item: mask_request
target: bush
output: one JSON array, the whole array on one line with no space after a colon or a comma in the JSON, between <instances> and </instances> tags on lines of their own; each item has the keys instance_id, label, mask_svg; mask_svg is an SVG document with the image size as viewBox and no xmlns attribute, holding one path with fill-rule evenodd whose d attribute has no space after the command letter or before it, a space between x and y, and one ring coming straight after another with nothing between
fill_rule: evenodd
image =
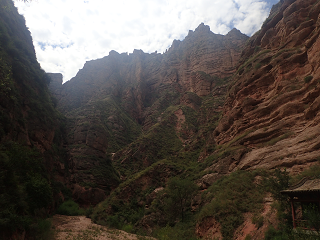
<instances>
[{"instance_id":1,"label":"bush","mask_svg":"<svg viewBox=\"0 0 320 240\"><path fill-rule=\"evenodd\" d=\"M304 79L304 82L307 83L309 83L313 78L313 76L309 75L310 76L306 76Z\"/></svg>"},{"instance_id":2,"label":"bush","mask_svg":"<svg viewBox=\"0 0 320 240\"><path fill-rule=\"evenodd\" d=\"M287 239L281 231L277 231L271 224L265 234L265 240L282 240L286 239L290 240L289 239L288 237Z\"/></svg>"},{"instance_id":3,"label":"bush","mask_svg":"<svg viewBox=\"0 0 320 240\"><path fill-rule=\"evenodd\" d=\"M153 236L158 239L161 240L197 240L198 238L196 237L194 229L196 227L191 223L183 223L181 222L176 224L176 225L172 227L168 226L158 229L153 232Z\"/></svg>"},{"instance_id":4,"label":"bush","mask_svg":"<svg viewBox=\"0 0 320 240\"><path fill-rule=\"evenodd\" d=\"M73 216L84 215L84 211L78 207L80 206L72 200L68 200L61 204L57 210L57 213L63 215Z\"/></svg>"},{"instance_id":5,"label":"bush","mask_svg":"<svg viewBox=\"0 0 320 240\"><path fill-rule=\"evenodd\" d=\"M257 70L257 69L261 68L262 64L261 63L257 63L254 68Z\"/></svg>"},{"instance_id":6,"label":"bush","mask_svg":"<svg viewBox=\"0 0 320 240\"><path fill-rule=\"evenodd\" d=\"M263 216L255 214L252 219L252 223L255 224L258 229L263 226L264 219Z\"/></svg>"},{"instance_id":7,"label":"bush","mask_svg":"<svg viewBox=\"0 0 320 240\"><path fill-rule=\"evenodd\" d=\"M32 231L35 236L35 239L40 240L49 240L54 239L54 233L52 229L51 228L52 224L51 221L46 219L46 220L41 219L36 223L30 227L30 231Z\"/></svg>"},{"instance_id":8,"label":"bush","mask_svg":"<svg viewBox=\"0 0 320 240\"><path fill-rule=\"evenodd\" d=\"M132 225L132 226L140 220L144 215L144 208L137 203L137 199L133 198L129 203L113 198L115 199L109 199L109 202L105 203L102 209L108 208L113 212L108 212L108 214L104 214L107 211L99 209L99 205L93 212L91 215L93 221L101 225L106 225L113 228L122 229L127 225Z\"/></svg>"},{"instance_id":9,"label":"bush","mask_svg":"<svg viewBox=\"0 0 320 240\"><path fill-rule=\"evenodd\" d=\"M93 209L94 210L92 206L90 204L90 207L86 209L85 209L84 213L85 211L85 216L88 218L90 218L93 213Z\"/></svg>"},{"instance_id":10,"label":"bush","mask_svg":"<svg viewBox=\"0 0 320 240\"><path fill-rule=\"evenodd\" d=\"M28 199L32 212L36 209L46 208L49 204L51 204L53 200L51 187L46 179L43 178L38 174L30 178L26 185L26 190L28 194Z\"/></svg>"},{"instance_id":11,"label":"bush","mask_svg":"<svg viewBox=\"0 0 320 240\"><path fill-rule=\"evenodd\" d=\"M52 202L52 190L49 183L46 178L46 173L41 159L36 151L15 143L8 143L4 145L0 145L0 190L0 232L5 231L9 234L14 232L18 229L28 229L31 224L36 222L37 217L46 217L46 212L44 209L48 208Z\"/></svg>"},{"instance_id":12,"label":"bush","mask_svg":"<svg viewBox=\"0 0 320 240\"><path fill-rule=\"evenodd\" d=\"M132 224L127 224L123 226L122 229L122 230L126 232L131 233L133 232L134 228Z\"/></svg>"}]
</instances>

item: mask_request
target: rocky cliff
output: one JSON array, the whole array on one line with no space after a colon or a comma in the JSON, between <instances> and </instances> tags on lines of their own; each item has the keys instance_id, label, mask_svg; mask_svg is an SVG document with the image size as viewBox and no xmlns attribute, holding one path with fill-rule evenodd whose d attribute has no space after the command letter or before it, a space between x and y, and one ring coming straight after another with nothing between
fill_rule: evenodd
<instances>
[{"instance_id":1,"label":"rocky cliff","mask_svg":"<svg viewBox=\"0 0 320 240\"><path fill-rule=\"evenodd\" d=\"M58 203L62 201L61 190L65 188L63 184L68 182L67 164L63 147L64 137L63 118L55 108L48 87L50 79L42 69L37 61L30 33L26 27L24 18L19 14L12 1L8 0L1 0L0 5L0 177L0 239L21 239L36 235L38 230L37 225L38 219L45 217L47 213L52 213Z\"/></svg>"},{"instance_id":2,"label":"rocky cliff","mask_svg":"<svg viewBox=\"0 0 320 240\"><path fill-rule=\"evenodd\" d=\"M242 54L241 62L234 77L224 106L223 117L214 133L216 142L221 145L231 141L238 137L234 144L244 146L249 151L231 167L230 171L237 169L244 169L286 167L296 172L319 159L319 118L318 114L319 106L319 50L319 14L320 4L316 1L281 1L273 10L259 32L252 36Z\"/></svg>"},{"instance_id":3,"label":"rocky cliff","mask_svg":"<svg viewBox=\"0 0 320 240\"><path fill-rule=\"evenodd\" d=\"M182 178L192 178L205 193L194 198L194 209L198 209L205 217L198 219L198 236L243 239L248 235L257 239L262 239L268 225L267 221L276 221L270 206L274 200L264 192L259 193L263 198L259 200L263 207L259 209L265 221L261 221L262 229L252 224L253 209L243 208L245 214L237 220L224 219L233 209L229 208L219 217L222 206L212 198L221 183L217 179L230 174L230 178L223 178L227 187L229 179L245 170L287 168L294 176L319 161L319 66L318 62L319 22L320 4L315 0L302 1L284 0L275 5L260 30L247 41L236 29L225 36L213 35L204 25L200 25L194 32L190 32L184 41L174 41L171 48L163 55L154 55L158 60L158 67L143 89L140 84L139 91L127 91L131 104L138 101L149 105L140 105L138 113L133 113L123 104L124 110L142 126L143 135L113 155L113 164L119 172L123 183L97 208L92 218L103 225L122 214L121 208L126 209L130 206L137 215L142 208L146 211L144 216L135 224L152 232L153 227L163 224L165 212L157 203L165 204L165 197L155 193L173 176L178 175ZM166 175L149 185L153 171L160 166L165 169ZM230 187L233 191L223 197L227 200L241 186L235 187L231 180ZM255 189L259 184L259 174L250 182L256 184L247 189ZM153 96L144 95L146 88ZM157 74L160 70L164 72L158 79ZM147 184L154 191L149 194ZM115 203L121 199L121 207ZM138 199L136 203L132 204L132 199ZM239 214L236 209L232 216ZM133 110L138 105L130 105ZM241 54L235 50L240 48ZM238 228L232 230L231 225ZM210 39L208 44L204 39ZM217 39L224 39L223 43Z\"/></svg>"},{"instance_id":4,"label":"rocky cliff","mask_svg":"<svg viewBox=\"0 0 320 240\"><path fill-rule=\"evenodd\" d=\"M224 36L212 33L207 25L201 24L194 32L190 31L186 38L182 41L175 40L169 50L165 54L154 53L148 54L136 49L132 54L110 52L109 56L100 59L87 62L74 78L61 86L61 75L53 74L50 87L58 102L58 108L68 117L68 142L70 157L69 161L72 166L72 184L80 184L83 188L90 187L96 187L108 192L117 186L119 177L124 178L134 172L140 171L168 155L178 152L198 131L197 114L202 113L203 122L208 122L209 113L204 113L208 107L218 109L223 103L222 99L226 89L227 80L235 71L240 58L241 50L248 37L234 29ZM221 97L215 98L218 102L213 106L201 107L202 103L213 101L213 93ZM113 154L113 165L116 165L118 173L113 170L110 159ZM104 175L100 170L105 165ZM192 119L193 123L186 123Z\"/></svg>"},{"instance_id":5,"label":"rocky cliff","mask_svg":"<svg viewBox=\"0 0 320 240\"><path fill-rule=\"evenodd\" d=\"M249 235L255 239L262 239L267 227L277 219L271 207L274 200L261 182L273 168L286 167L293 176L318 162L320 141L319 132L320 87L319 54L319 23L320 3L316 0L282 0L272 8L270 15L259 31L250 38L233 29L225 36L212 33L207 25L202 24L194 31L190 31L183 41L175 40L165 53L146 53L136 49L132 54L112 52L104 58L87 62L74 78L62 85L62 74L45 74L36 60L31 38L22 18L17 12L11 1L3 0L0 4L0 156L1 186L0 225L0 237L7 238L13 233L22 236L26 225L54 210L58 202L72 195L73 199L84 206L94 205L102 201L94 210L91 218L96 222L120 228L133 228L151 233L156 229L166 231L172 229L171 235L180 234L186 239L195 234L204 238L244 239ZM193 185L189 183L195 183L200 191L192 193L187 206L189 222L185 223L174 213L176 209L170 207L176 196L172 196L168 184ZM55 108L59 109L64 116L60 115Z\"/></svg>"}]
</instances>

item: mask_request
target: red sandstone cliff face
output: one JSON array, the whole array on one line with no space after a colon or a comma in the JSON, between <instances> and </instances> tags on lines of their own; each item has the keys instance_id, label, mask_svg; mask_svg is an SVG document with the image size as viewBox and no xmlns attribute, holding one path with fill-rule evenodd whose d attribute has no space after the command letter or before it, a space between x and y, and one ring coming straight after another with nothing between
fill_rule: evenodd
<instances>
[{"instance_id":1,"label":"red sandstone cliff face","mask_svg":"<svg viewBox=\"0 0 320 240\"><path fill-rule=\"evenodd\" d=\"M229 89L223 112L223 117L214 133L217 143L222 144L233 141L233 145L243 146L249 151L240 158L229 170L244 169L286 167L296 171L316 161L319 157L320 135L320 117L318 113L320 108L319 100L320 88L319 48L320 44L319 36L320 30L320 3L315 0L286 0L279 3L273 10L260 31L255 34L249 41L242 54L242 59Z\"/></svg>"},{"instance_id":2,"label":"red sandstone cliff face","mask_svg":"<svg viewBox=\"0 0 320 240\"><path fill-rule=\"evenodd\" d=\"M129 146L124 150L115 155L117 159L127 152L127 158L132 159L129 143L136 139L142 132L146 132L153 126L158 123L164 126L166 122L162 123L162 115L170 105L186 105L197 112L202 112L202 97L218 92L223 96L226 91L226 78L231 76L235 71L243 47L248 37L234 29L225 36L212 33L207 25L201 24L194 32L190 31L187 37L182 41L174 41L170 49L164 54L147 54L140 50L136 50L131 54L110 52L109 56L96 60L87 62L74 78L61 86L61 76L52 75L51 89L58 101L58 107L68 118L68 142L70 158L69 163L71 167L71 183L89 187L93 181L94 186L109 191L117 185L116 173L103 177L91 169L100 167L103 161L109 162L105 154L114 153L124 147ZM181 109L177 109L172 119L177 117L176 132L184 146L195 135L196 131L194 127L189 127L184 123L185 116ZM150 156L144 156L150 147L142 144L136 154L146 167L153 163L157 158ZM204 121L210 121L210 118L204 117ZM218 105L222 105L221 99Z\"/></svg>"},{"instance_id":3,"label":"red sandstone cliff face","mask_svg":"<svg viewBox=\"0 0 320 240\"><path fill-rule=\"evenodd\" d=\"M143 115L148 105L153 104L156 98L152 95L157 94L166 89L171 88L178 92L194 92L201 97L209 94L215 84L214 77L223 78L231 76L235 71L236 66L240 57L241 50L248 37L242 34L238 30L234 29L225 36L212 33L207 25L201 24L194 32L190 31L187 37L182 41L175 40L170 48L166 53L162 54L153 53L149 54L144 53L140 50L136 50L131 54L128 55L124 53L120 54L114 51L110 52L109 56L96 60L90 61L85 64L84 68L80 70L76 77L63 85L61 91L61 96L58 96L60 109L65 112L82 106L91 100L101 99L110 94L121 99L125 109L134 119L144 121Z\"/></svg>"},{"instance_id":4,"label":"red sandstone cliff face","mask_svg":"<svg viewBox=\"0 0 320 240\"><path fill-rule=\"evenodd\" d=\"M202 24L194 32L190 32L184 41L174 41L172 47L164 54L146 54L138 50L129 55L112 52L105 58L88 62L75 78L61 87L58 96L60 109L69 117L69 142L72 167L72 180L75 185L76 196L86 198L89 192L83 193L85 183L95 183L97 188L110 190L118 184L110 182L116 178L99 178L100 174L88 170L101 167L101 162L110 160L106 155L112 149L112 164L117 166L122 181L130 179L117 189L112 197L114 201L121 199L129 201L150 186L160 187L159 182L152 182L156 178L147 167L159 160L171 157L170 161L189 161L187 154L195 153L191 160L205 163L204 175L197 181L203 191L220 177L238 169L246 169L286 167L293 173L299 172L319 159L320 136L320 117L318 113L320 108L320 76L319 63L320 3L315 0L282 1L273 8L269 17L259 31L245 44L247 38L234 29L225 36L213 34ZM262 239L267 223L260 229L254 228L249 212L245 217L246 221L236 231L234 239L244 239L249 232L255 239ZM220 226L214 218L209 218L198 224L197 233L201 236L212 236L221 237ZM270 199L265 199L264 213L273 221L276 217L270 213ZM181 173L169 169L159 181L164 185L172 173ZM129 179L142 170L147 177ZM144 206L145 200L139 199L140 207ZM148 223L148 215L140 224ZM167 164L164 160L160 166L164 169ZM77 186L78 182L82 183L82 189ZM227 80L222 79L233 76Z\"/></svg>"}]
</instances>

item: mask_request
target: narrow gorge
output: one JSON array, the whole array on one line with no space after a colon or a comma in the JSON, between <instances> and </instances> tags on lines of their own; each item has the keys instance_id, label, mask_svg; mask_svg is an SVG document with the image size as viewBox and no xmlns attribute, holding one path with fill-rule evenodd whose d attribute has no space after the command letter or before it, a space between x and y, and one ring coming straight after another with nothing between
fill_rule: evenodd
<instances>
[{"instance_id":1,"label":"narrow gorge","mask_svg":"<svg viewBox=\"0 0 320 240\"><path fill-rule=\"evenodd\" d=\"M94 223L160 239L276 239L267 237L274 229L274 234L282 234L281 223L290 224L279 217L284 209L280 209L281 202L275 194L274 181L277 177L286 179L286 187L304 177L320 178L320 140L320 54L320 2L316 0L282 0L272 7L270 14L258 32L249 37L234 28L225 35L215 34L203 22L182 40L175 40L165 53L146 53L137 49L128 54L111 51L108 56L86 62L76 76L63 84L63 76L59 73L45 73L37 61L30 33L25 26L24 18L18 13L11 0L0 0L0 187L0 239L38 239L32 235L32 229L38 229L36 222L54 214L67 200L79 204Z\"/></svg>"}]
</instances>

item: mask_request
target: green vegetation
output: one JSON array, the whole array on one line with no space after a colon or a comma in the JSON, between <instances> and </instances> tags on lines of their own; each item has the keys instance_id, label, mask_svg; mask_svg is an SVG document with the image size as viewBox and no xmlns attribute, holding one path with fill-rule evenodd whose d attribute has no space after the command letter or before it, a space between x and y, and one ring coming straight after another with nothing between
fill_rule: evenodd
<instances>
[{"instance_id":1,"label":"green vegetation","mask_svg":"<svg viewBox=\"0 0 320 240\"><path fill-rule=\"evenodd\" d=\"M304 213L307 220L308 227L315 227L315 230L313 234L307 234L301 229L292 230L292 225L291 208L287 196L281 194L280 191L289 188L289 182L296 183L304 177L319 178L320 176L320 165L318 164L304 171L300 174L293 178L289 176L288 172L285 170L276 169L273 173L268 179L267 184L268 188L267 189L271 192L273 197L276 201L275 207L277 211L278 220L279 222L277 227L271 224L265 235L265 240L289 240L293 239L298 240L312 240L319 239L320 234L319 229L319 224L320 218L318 208L315 210L311 204L309 208L305 209Z\"/></svg>"},{"instance_id":2,"label":"green vegetation","mask_svg":"<svg viewBox=\"0 0 320 240\"><path fill-rule=\"evenodd\" d=\"M107 202L103 202L100 207L101 209L97 209L93 211L92 217L93 221L99 224L119 229L127 229L130 227L127 225L133 225L144 216L144 208L139 205L136 198L133 198L130 202L126 202L117 200L110 200ZM106 207L106 206L110 207L112 212L106 215L104 208L101 207L102 206Z\"/></svg>"},{"instance_id":3,"label":"green vegetation","mask_svg":"<svg viewBox=\"0 0 320 240\"><path fill-rule=\"evenodd\" d=\"M169 216L170 219L174 222L178 216L181 218L182 223L185 219L185 217L186 211L190 208L191 202L192 197L196 194L197 187L192 181L184 179L184 180L176 178L173 178L169 180L167 189L166 194L167 192L167 198L165 202L165 210Z\"/></svg>"},{"instance_id":4,"label":"green vegetation","mask_svg":"<svg viewBox=\"0 0 320 240\"><path fill-rule=\"evenodd\" d=\"M89 131L91 130L101 132L105 135L108 140L108 146L107 153L113 153L119 150L125 146L129 144L138 137L141 133L141 129L140 125L133 120L124 110L121 106L120 102L116 98L112 96L106 96L104 99L91 102L71 112L72 118L68 119L71 128L70 133L74 133L75 129L80 127ZM95 111L91 111L94 107Z\"/></svg>"},{"instance_id":5,"label":"green vegetation","mask_svg":"<svg viewBox=\"0 0 320 240\"><path fill-rule=\"evenodd\" d=\"M254 67L256 70L260 68L261 68L262 64L260 63L255 64L255 67Z\"/></svg>"},{"instance_id":6,"label":"green vegetation","mask_svg":"<svg viewBox=\"0 0 320 240\"><path fill-rule=\"evenodd\" d=\"M320 179L320 164L316 164L305 170L298 175L289 179L291 184L299 182L302 179L306 177L308 178L315 179ZM318 161L319 163L319 159L317 159Z\"/></svg>"},{"instance_id":7,"label":"green vegetation","mask_svg":"<svg viewBox=\"0 0 320 240\"><path fill-rule=\"evenodd\" d=\"M100 121L105 127L109 135L110 140L108 150L109 153L118 151L119 150L130 143L138 137L141 133L141 128L119 105L113 97L108 97L103 100L97 101L94 103L94 107L100 111ZM115 129L115 125L120 125L123 129ZM118 130L116 132L113 130Z\"/></svg>"},{"instance_id":8,"label":"green vegetation","mask_svg":"<svg viewBox=\"0 0 320 240\"><path fill-rule=\"evenodd\" d=\"M313 76L309 75L310 76L306 76L304 79L304 82L307 83L309 83L313 78Z\"/></svg>"},{"instance_id":9,"label":"green vegetation","mask_svg":"<svg viewBox=\"0 0 320 240\"><path fill-rule=\"evenodd\" d=\"M241 72L241 70L242 70L251 64L251 66L253 62L259 57L272 51L268 49L266 49L264 50L259 52L253 56L251 57L243 64L238 68L237 73Z\"/></svg>"},{"instance_id":10,"label":"green vegetation","mask_svg":"<svg viewBox=\"0 0 320 240\"><path fill-rule=\"evenodd\" d=\"M187 240L185 239L192 240L196 240L198 239L195 234L194 231L195 225L190 221L188 222L178 222L176 225L172 226L167 225L167 226L157 229L155 231L153 235L156 238L160 240Z\"/></svg>"},{"instance_id":11,"label":"green vegetation","mask_svg":"<svg viewBox=\"0 0 320 240\"><path fill-rule=\"evenodd\" d=\"M171 106L177 105L179 104L179 100L180 94L171 86L165 86L165 90L161 92L159 92L149 97L152 98L147 100L146 107L150 107L151 112L147 111L148 115L145 121L150 122L152 125L157 123L158 119L162 117L162 113L166 111L166 109L170 107Z\"/></svg>"},{"instance_id":12,"label":"green vegetation","mask_svg":"<svg viewBox=\"0 0 320 240\"><path fill-rule=\"evenodd\" d=\"M283 58L287 58L291 57L294 53L298 53L300 50L300 48L284 48L282 49L277 52L276 53L272 58L275 59L282 55L283 55Z\"/></svg>"},{"instance_id":13,"label":"green vegetation","mask_svg":"<svg viewBox=\"0 0 320 240\"><path fill-rule=\"evenodd\" d=\"M265 146L271 146L284 139L288 138L294 134L293 132L288 132L284 133L284 134L274 138L263 144Z\"/></svg>"},{"instance_id":14,"label":"green vegetation","mask_svg":"<svg viewBox=\"0 0 320 240\"><path fill-rule=\"evenodd\" d=\"M9 143L0 146L0 186L1 190L0 197L0 232L9 234L19 229L28 229L32 226L37 226L37 222L41 220L42 217L46 217L47 213L46 209L53 204L53 192L48 180L41 155L34 149L30 149L15 143Z\"/></svg>"},{"instance_id":15,"label":"green vegetation","mask_svg":"<svg viewBox=\"0 0 320 240\"><path fill-rule=\"evenodd\" d=\"M63 135L64 130L62 125L63 117L55 110L52 98L48 90L50 80L37 61L30 33L26 28L23 16L19 15L12 1L0 1L0 190L0 239L9 239L13 233L26 231L26 237L38 239L49 239L50 231L50 222L43 220L61 200L58 195L65 187L61 184L57 184L51 177L55 170L49 174L47 168L51 161L64 162L65 153L62 149ZM52 150L45 144L50 141L50 132L55 132ZM39 148L46 151L40 153Z\"/></svg>"},{"instance_id":16,"label":"green vegetation","mask_svg":"<svg viewBox=\"0 0 320 240\"><path fill-rule=\"evenodd\" d=\"M200 222L207 217L214 217L221 225L221 229L224 239L232 239L234 231L243 221L243 214L247 212L256 212L261 210L263 199L265 192L261 184L255 184L255 178L258 176L264 175L264 173L259 171L250 172L242 171L237 171L215 182L204 194L205 198L213 200L202 208L198 216L198 222Z\"/></svg>"},{"instance_id":17,"label":"green vegetation","mask_svg":"<svg viewBox=\"0 0 320 240\"><path fill-rule=\"evenodd\" d=\"M131 150L129 155L122 155L121 158L116 160L115 164L115 168L119 171L124 175L129 176L139 171L140 171L154 163L167 157L175 154L182 148L182 144L176 133L175 128L176 117L173 113L179 108L173 107L169 107L162 115L162 121L152 126L147 133L143 135L133 143L128 146ZM120 163L126 158L126 164L125 169ZM192 114L186 114L188 118L192 118ZM145 164L142 164L142 159L144 159Z\"/></svg>"},{"instance_id":18,"label":"green vegetation","mask_svg":"<svg viewBox=\"0 0 320 240\"><path fill-rule=\"evenodd\" d=\"M258 229L263 226L264 217L262 215L255 213L252 219L252 223L256 225L257 229Z\"/></svg>"},{"instance_id":19,"label":"green vegetation","mask_svg":"<svg viewBox=\"0 0 320 240\"><path fill-rule=\"evenodd\" d=\"M80 209L79 205L72 200L70 199L64 202L58 207L57 212L58 214L72 216L84 215L85 214L84 210Z\"/></svg>"}]
</instances>

